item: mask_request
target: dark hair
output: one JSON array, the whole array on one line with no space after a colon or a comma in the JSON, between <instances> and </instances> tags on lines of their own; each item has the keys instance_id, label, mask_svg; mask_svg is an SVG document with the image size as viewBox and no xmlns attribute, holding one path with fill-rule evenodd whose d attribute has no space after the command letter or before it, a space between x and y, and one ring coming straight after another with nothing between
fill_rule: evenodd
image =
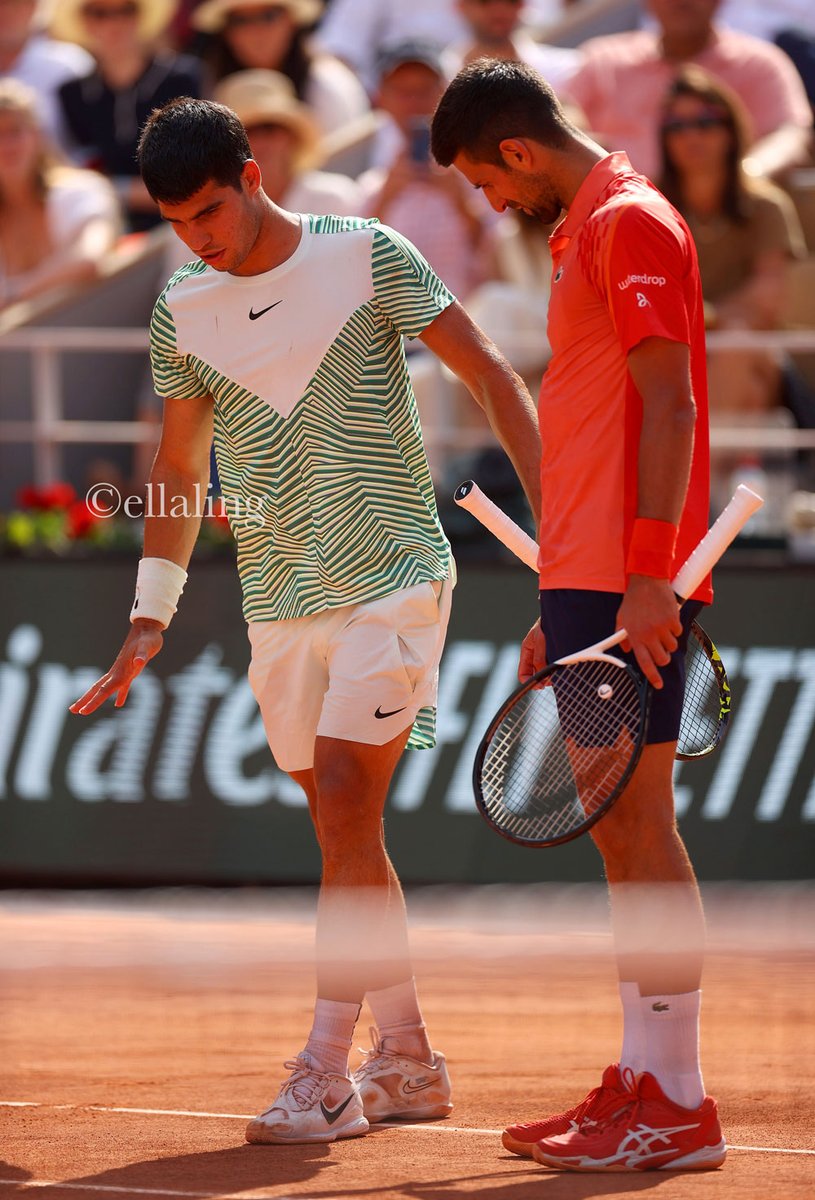
<instances>
[{"instance_id":1,"label":"dark hair","mask_svg":"<svg viewBox=\"0 0 815 1200\"><path fill-rule=\"evenodd\" d=\"M310 46L308 29L299 27L293 31L291 40L279 64L267 64L268 69L277 71L289 78L299 99L305 101L307 89L311 78L313 56ZM229 45L223 29L207 37L207 41L203 43L200 54L207 67L212 82L217 83L230 74L246 69L246 63L236 57Z\"/></svg>"},{"instance_id":2,"label":"dark hair","mask_svg":"<svg viewBox=\"0 0 815 1200\"><path fill-rule=\"evenodd\" d=\"M514 137L530 138L554 149L562 148L576 131L566 117L552 88L535 70L518 62L495 59L480 59L463 68L450 83L440 101L432 121L431 146L434 157L441 166L449 166L462 151L474 160L499 165L503 163L499 147L502 140Z\"/></svg>"},{"instance_id":3,"label":"dark hair","mask_svg":"<svg viewBox=\"0 0 815 1200\"><path fill-rule=\"evenodd\" d=\"M225 106L211 101L182 97L153 110L141 133L137 153L142 179L153 200L174 204L186 200L210 182L240 190L243 166L252 156L245 129L234 112Z\"/></svg>"},{"instance_id":4,"label":"dark hair","mask_svg":"<svg viewBox=\"0 0 815 1200\"><path fill-rule=\"evenodd\" d=\"M699 67L689 64L681 69L669 87L664 99L661 115L659 138L661 161L659 188L679 212L685 212L685 207L682 178L671 158L668 148L669 131L665 126L667 116L673 101L680 97L693 97L721 112L731 136L725 163L726 175L722 201L723 213L738 223L748 220L748 203L746 181L742 163L751 143L749 117L740 99L731 89Z\"/></svg>"}]
</instances>

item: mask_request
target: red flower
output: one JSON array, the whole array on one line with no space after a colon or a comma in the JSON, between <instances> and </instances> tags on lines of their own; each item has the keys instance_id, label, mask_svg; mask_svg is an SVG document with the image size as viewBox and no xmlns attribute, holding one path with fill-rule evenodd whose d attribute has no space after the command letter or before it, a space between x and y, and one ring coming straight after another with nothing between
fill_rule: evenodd
<instances>
[{"instance_id":1,"label":"red flower","mask_svg":"<svg viewBox=\"0 0 815 1200\"><path fill-rule=\"evenodd\" d=\"M76 492L70 484L63 482L56 482L42 488L38 488L32 485L27 485L18 491L16 499L19 507L25 509L47 510L52 509L67 509L76 499Z\"/></svg>"},{"instance_id":2,"label":"red flower","mask_svg":"<svg viewBox=\"0 0 815 1200\"><path fill-rule=\"evenodd\" d=\"M85 537L98 523L99 517L88 505L85 499L74 501L67 510L67 529L71 538L78 539Z\"/></svg>"},{"instance_id":3,"label":"red flower","mask_svg":"<svg viewBox=\"0 0 815 1200\"><path fill-rule=\"evenodd\" d=\"M18 490L16 498L17 506L22 509L38 509L43 507L41 494L40 490L32 485L28 485Z\"/></svg>"},{"instance_id":4,"label":"red flower","mask_svg":"<svg viewBox=\"0 0 815 1200\"><path fill-rule=\"evenodd\" d=\"M70 508L77 499L76 492L70 484L63 482L55 482L42 489L40 493L42 508Z\"/></svg>"}]
</instances>

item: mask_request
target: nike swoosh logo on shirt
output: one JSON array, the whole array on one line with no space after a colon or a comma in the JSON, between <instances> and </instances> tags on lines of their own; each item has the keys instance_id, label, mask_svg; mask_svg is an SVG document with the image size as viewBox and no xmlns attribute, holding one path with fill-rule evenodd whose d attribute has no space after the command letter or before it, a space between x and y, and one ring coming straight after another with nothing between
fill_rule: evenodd
<instances>
[{"instance_id":1,"label":"nike swoosh logo on shirt","mask_svg":"<svg viewBox=\"0 0 815 1200\"><path fill-rule=\"evenodd\" d=\"M327 1109L322 1101L320 1106L325 1119L328 1124L332 1125L342 1113L353 1098L353 1091L342 1103L332 1110Z\"/></svg>"},{"instance_id":2,"label":"nike swoosh logo on shirt","mask_svg":"<svg viewBox=\"0 0 815 1200\"><path fill-rule=\"evenodd\" d=\"M381 707L378 707L374 714L375 718L382 719L389 717L403 711L408 706L404 706L401 708L387 712L381 711Z\"/></svg>"},{"instance_id":3,"label":"nike swoosh logo on shirt","mask_svg":"<svg viewBox=\"0 0 815 1200\"><path fill-rule=\"evenodd\" d=\"M280 300L256 312L250 307L249 318L251 320L255 320L262 316L273 308L283 302Z\"/></svg>"}]
</instances>

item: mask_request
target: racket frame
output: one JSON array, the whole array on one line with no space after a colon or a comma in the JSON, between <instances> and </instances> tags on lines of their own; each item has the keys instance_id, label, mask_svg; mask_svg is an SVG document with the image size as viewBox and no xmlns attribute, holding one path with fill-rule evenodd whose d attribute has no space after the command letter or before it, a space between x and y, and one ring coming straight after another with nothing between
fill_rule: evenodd
<instances>
[{"instance_id":1,"label":"racket frame","mask_svg":"<svg viewBox=\"0 0 815 1200\"><path fill-rule=\"evenodd\" d=\"M602 652L587 652L579 657L547 665L523 684L519 685L504 702L490 723L477 748L473 766L472 779L474 795L479 812L493 830L510 842L527 848L544 849L574 840L590 830L610 809L628 785L640 759L645 740L652 690L643 676L624 660ZM520 698L528 692L540 688L542 682L571 665L575 662L588 661L609 662L628 674L637 692L640 702L638 737L626 768L611 795L607 797L592 815L565 834L541 840L517 836L496 822L483 795L482 781L482 768L495 731L499 728L504 718Z\"/></svg>"},{"instance_id":2,"label":"racket frame","mask_svg":"<svg viewBox=\"0 0 815 1200\"><path fill-rule=\"evenodd\" d=\"M478 747L473 768L473 784L478 809L494 830L516 844L539 848L563 843L583 834L607 812L622 793L637 766L645 738L650 690L648 685L630 665L604 653L626 639L628 631L620 629L605 639L571 655L563 657L548 665L512 692L491 722ZM549 839L521 839L502 829L490 812L482 794L481 771L493 736L511 709L526 692L537 687L557 669L584 660L610 657L622 669L629 670L645 690L635 751L621 779L593 814L567 834ZM744 485L739 485L732 499L680 569L671 584L678 598L682 601L692 595L753 513L763 505L763 498ZM533 569L537 569L537 545L511 519L489 500L472 480L460 484L454 495L455 502L472 512L497 537Z\"/></svg>"},{"instance_id":3,"label":"racket frame","mask_svg":"<svg viewBox=\"0 0 815 1200\"><path fill-rule=\"evenodd\" d=\"M705 630L695 619L691 625L688 636L689 646L692 638L696 638L707 661L715 680L719 704L718 720L715 735L702 750L691 753L677 749L675 757L679 761L696 761L707 756L714 751L723 739L728 729L732 712L732 701L730 685L726 669L718 650Z\"/></svg>"}]
</instances>

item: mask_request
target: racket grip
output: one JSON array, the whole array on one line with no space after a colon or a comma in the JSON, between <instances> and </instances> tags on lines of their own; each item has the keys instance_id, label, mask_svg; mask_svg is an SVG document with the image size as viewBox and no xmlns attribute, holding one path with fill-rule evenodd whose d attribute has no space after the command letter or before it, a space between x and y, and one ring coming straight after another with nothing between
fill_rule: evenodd
<instances>
[{"instance_id":1,"label":"racket grip","mask_svg":"<svg viewBox=\"0 0 815 1200\"><path fill-rule=\"evenodd\" d=\"M683 600L689 598L738 534L752 514L764 504L763 498L746 486L739 485L729 503L680 569L672 584L675 593Z\"/></svg>"},{"instance_id":2,"label":"racket grip","mask_svg":"<svg viewBox=\"0 0 815 1200\"><path fill-rule=\"evenodd\" d=\"M538 547L533 539L487 497L474 481L468 480L460 484L453 495L456 503L470 512L500 541L523 562L537 573Z\"/></svg>"}]
</instances>

